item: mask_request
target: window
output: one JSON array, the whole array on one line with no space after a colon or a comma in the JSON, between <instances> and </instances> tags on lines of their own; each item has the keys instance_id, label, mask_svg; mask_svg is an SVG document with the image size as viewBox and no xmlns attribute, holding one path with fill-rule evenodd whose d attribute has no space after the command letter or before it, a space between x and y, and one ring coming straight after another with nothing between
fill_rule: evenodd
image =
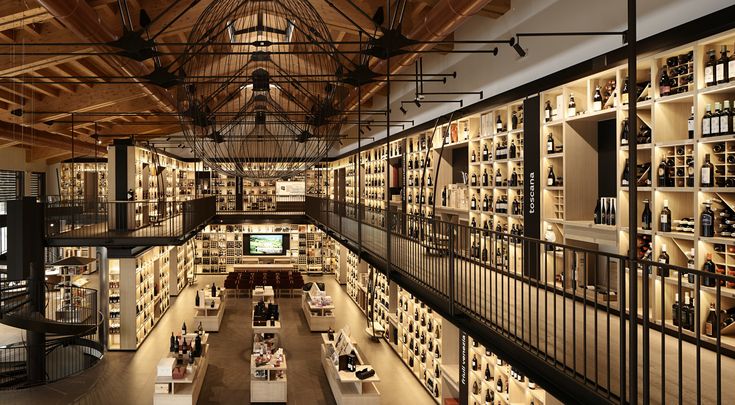
<instances>
[{"instance_id":1,"label":"window","mask_svg":"<svg viewBox=\"0 0 735 405\"><path fill-rule=\"evenodd\" d=\"M30 192L29 196L36 197L43 197L45 194L45 173L32 172L30 178Z\"/></svg>"},{"instance_id":2,"label":"window","mask_svg":"<svg viewBox=\"0 0 735 405\"><path fill-rule=\"evenodd\" d=\"M4 201L15 200L21 198L23 189L22 186L22 178L23 172L18 171L0 170L0 201Z\"/></svg>"}]
</instances>

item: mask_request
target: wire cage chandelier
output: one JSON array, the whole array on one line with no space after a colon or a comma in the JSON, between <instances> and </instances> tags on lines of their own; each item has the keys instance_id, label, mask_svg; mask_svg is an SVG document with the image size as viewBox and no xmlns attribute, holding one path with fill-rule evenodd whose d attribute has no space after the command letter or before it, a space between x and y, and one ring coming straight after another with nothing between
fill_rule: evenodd
<instances>
[{"instance_id":1,"label":"wire cage chandelier","mask_svg":"<svg viewBox=\"0 0 735 405\"><path fill-rule=\"evenodd\" d=\"M343 109L348 90L338 83L336 75L339 65L334 53L330 32L318 13L307 0L218 0L213 2L199 18L190 34L185 58L179 70L180 84L177 90L177 108L185 139L195 156L219 173L257 180L290 177L303 172L322 160L339 139L344 119Z\"/></svg>"}]
</instances>

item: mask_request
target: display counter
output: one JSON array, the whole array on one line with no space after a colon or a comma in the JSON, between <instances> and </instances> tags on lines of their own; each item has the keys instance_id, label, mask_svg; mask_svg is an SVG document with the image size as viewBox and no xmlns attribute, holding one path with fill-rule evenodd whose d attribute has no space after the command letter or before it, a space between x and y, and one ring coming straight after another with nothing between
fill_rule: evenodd
<instances>
[{"instance_id":1,"label":"display counter","mask_svg":"<svg viewBox=\"0 0 735 405\"><path fill-rule=\"evenodd\" d=\"M323 342L321 346L321 362L337 405L380 405L380 393L376 385L380 380L376 373L366 378L359 378L356 371L369 370L374 370L372 366L365 363L349 337L343 330L335 335L334 340L329 340L326 333L322 335ZM355 371L339 370L339 355L348 354L353 352L356 354L357 363Z\"/></svg>"},{"instance_id":2,"label":"display counter","mask_svg":"<svg viewBox=\"0 0 735 405\"><path fill-rule=\"evenodd\" d=\"M217 296L212 297L210 288L206 288L197 292L199 295L199 306L194 305L194 321L195 325L201 324L203 329L208 332L218 332L221 325L225 309L225 297L222 290L217 290Z\"/></svg>"},{"instance_id":3,"label":"display counter","mask_svg":"<svg viewBox=\"0 0 735 405\"><path fill-rule=\"evenodd\" d=\"M168 374L166 368L174 366L176 361L174 353L169 353L159 363L154 388L153 401L154 405L196 405L205 377L208 365L208 334L203 334L201 339L202 345L202 351L201 356L196 357L193 364L185 364L186 371L181 378L174 378L174 376ZM188 342L194 339L197 334L194 333L185 335ZM166 375L161 375L162 368Z\"/></svg>"},{"instance_id":4,"label":"display counter","mask_svg":"<svg viewBox=\"0 0 735 405\"><path fill-rule=\"evenodd\" d=\"M334 325L335 317L333 312L335 308L332 302L332 298L319 289L315 282L311 289L302 293L302 309L310 329L312 332L319 331L326 331Z\"/></svg>"},{"instance_id":5,"label":"display counter","mask_svg":"<svg viewBox=\"0 0 735 405\"><path fill-rule=\"evenodd\" d=\"M275 303L275 294L274 290L272 286L257 286L252 292L252 299L253 303L258 303L256 302L262 301L266 303Z\"/></svg>"},{"instance_id":6,"label":"display counter","mask_svg":"<svg viewBox=\"0 0 735 405\"><path fill-rule=\"evenodd\" d=\"M287 403L287 379L286 375L287 365L285 355L280 349L271 355L265 355L255 354L251 355L251 385L250 389L251 393L250 403Z\"/></svg>"}]
</instances>

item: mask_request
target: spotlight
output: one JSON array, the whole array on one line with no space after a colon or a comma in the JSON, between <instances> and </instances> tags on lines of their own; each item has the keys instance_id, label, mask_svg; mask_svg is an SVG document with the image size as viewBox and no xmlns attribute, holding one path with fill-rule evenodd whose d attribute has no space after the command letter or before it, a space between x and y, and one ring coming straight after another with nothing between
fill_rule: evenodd
<instances>
[{"instance_id":1,"label":"spotlight","mask_svg":"<svg viewBox=\"0 0 735 405\"><path fill-rule=\"evenodd\" d=\"M414 99L414 104L419 108L421 108L421 104L418 97Z\"/></svg>"},{"instance_id":2,"label":"spotlight","mask_svg":"<svg viewBox=\"0 0 735 405\"><path fill-rule=\"evenodd\" d=\"M364 135L364 131L361 129L359 129L359 133L360 135Z\"/></svg>"},{"instance_id":3,"label":"spotlight","mask_svg":"<svg viewBox=\"0 0 735 405\"><path fill-rule=\"evenodd\" d=\"M400 110L404 115L407 114L407 110L402 106L401 105Z\"/></svg>"},{"instance_id":4,"label":"spotlight","mask_svg":"<svg viewBox=\"0 0 735 405\"><path fill-rule=\"evenodd\" d=\"M509 43L522 59L523 57L527 56L525 51L521 46L517 37L512 37Z\"/></svg>"},{"instance_id":5,"label":"spotlight","mask_svg":"<svg viewBox=\"0 0 735 405\"><path fill-rule=\"evenodd\" d=\"M370 126L371 125L366 125L366 127L367 131L371 131L372 130Z\"/></svg>"}]
</instances>

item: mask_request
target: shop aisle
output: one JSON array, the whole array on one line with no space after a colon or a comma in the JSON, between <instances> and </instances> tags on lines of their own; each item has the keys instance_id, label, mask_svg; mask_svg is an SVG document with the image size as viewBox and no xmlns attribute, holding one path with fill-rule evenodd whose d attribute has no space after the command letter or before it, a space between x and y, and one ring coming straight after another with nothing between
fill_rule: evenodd
<instances>
[{"instance_id":1,"label":"shop aisle","mask_svg":"<svg viewBox=\"0 0 735 405\"><path fill-rule=\"evenodd\" d=\"M73 404L88 405L107 404L152 404L153 384L156 364L168 349L169 338L172 331L180 330L183 320L191 330L196 327L193 322L194 287L187 287L179 297L172 298L172 306L137 352L108 352L101 363L81 375L42 387L14 392L0 392L0 403L17 404ZM205 382L198 404L238 404L249 403L250 359L252 344L250 298L229 299L220 332L210 335L210 361ZM364 332L366 319L331 275L312 278L324 282L328 293L334 297L336 319L335 330L349 324L361 352L376 369L381 381L378 385L384 405L407 403L419 405L435 403L386 342L372 342ZM288 404L307 405L323 405L335 403L320 362L320 335L309 331L301 311L300 298L279 298L279 302L284 331L282 338L288 361ZM199 277L197 286L202 288L213 280L220 286L223 276Z\"/></svg>"}]
</instances>

